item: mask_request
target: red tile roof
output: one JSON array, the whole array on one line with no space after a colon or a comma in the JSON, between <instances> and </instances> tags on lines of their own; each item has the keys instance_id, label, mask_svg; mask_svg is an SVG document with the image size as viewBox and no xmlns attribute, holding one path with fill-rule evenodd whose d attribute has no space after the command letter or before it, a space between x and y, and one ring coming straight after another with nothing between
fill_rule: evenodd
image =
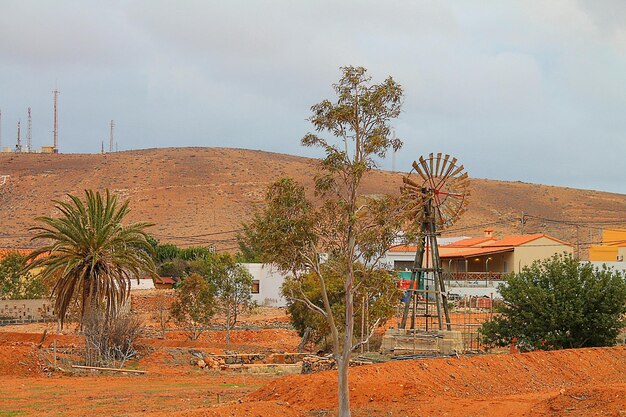
<instances>
[{"instance_id":1,"label":"red tile roof","mask_svg":"<svg viewBox=\"0 0 626 417\"><path fill-rule=\"evenodd\" d=\"M515 247L529 243L541 238L545 238L564 245L574 246L570 244L545 234L526 234L524 235L515 235L507 236L499 240L493 238L485 237L464 239L447 245L442 245L441 248L467 248L467 251L461 251L449 254L442 254L439 256L449 258L462 256L474 256L484 254L510 251ZM390 252L411 252L413 253L417 251L417 246L413 245L398 245L390 249Z\"/></svg>"},{"instance_id":2,"label":"red tile roof","mask_svg":"<svg viewBox=\"0 0 626 417\"><path fill-rule=\"evenodd\" d=\"M492 237L480 237L478 238L473 238L463 239L452 243L447 245L441 246L447 248L467 248L471 247L478 246L487 242L492 241L496 241L496 239Z\"/></svg>"},{"instance_id":3,"label":"red tile roof","mask_svg":"<svg viewBox=\"0 0 626 417\"><path fill-rule=\"evenodd\" d=\"M416 245L397 245L399 246L394 246L389 249L390 252L410 252L414 253L418 250Z\"/></svg>"},{"instance_id":4,"label":"red tile roof","mask_svg":"<svg viewBox=\"0 0 626 417\"><path fill-rule=\"evenodd\" d=\"M29 249L24 249L4 248L0 248L0 260L4 259L6 257L10 254L14 253L18 253L21 255L25 256L31 253L33 251Z\"/></svg>"},{"instance_id":5,"label":"red tile roof","mask_svg":"<svg viewBox=\"0 0 626 417\"><path fill-rule=\"evenodd\" d=\"M156 284L174 284L178 281L175 280L171 277L157 277L159 278L155 278L154 280Z\"/></svg>"},{"instance_id":6,"label":"red tile roof","mask_svg":"<svg viewBox=\"0 0 626 417\"><path fill-rule=\"evenodd\" d=\"M541 238L546 238L555 242L569 246L574 246L568 243L552 237L545 234L528 234L524 235L514 235L505 237L502 239L492 243L481 245L483 247L500 247L511 246L515 247L523 245L531 242Z\"/></svg>"},{"instance_id":7,"label":"red tile roof","mask_svg":"<svg viewBox=\"0 0 626 417\"><path fill-rule=\"evenodd\" d=\"M510 252L514 251L514 247L495 247L493 248L471 248L467 250L453 253L440 254L440 259L465 258L469 258L477 256L489 255L494 254L501 253Z\"/></svg>"}]
</instances>

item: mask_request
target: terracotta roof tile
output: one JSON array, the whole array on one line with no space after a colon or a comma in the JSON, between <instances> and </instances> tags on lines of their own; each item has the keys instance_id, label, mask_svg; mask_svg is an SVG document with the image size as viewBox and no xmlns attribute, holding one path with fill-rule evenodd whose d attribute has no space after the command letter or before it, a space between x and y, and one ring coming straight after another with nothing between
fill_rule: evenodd
<instances>
[{"instance_id":1,"label":"terracotta roof tile","mask_svg":"<svg viewBox=\"0 0 626 417\"><path fill-rule=\"evenodd\" d=\"M492 243L481 245L483 247L499 247L512 246L514 247L526 244L538 239L542 238L546 238L555 242L570 246L573 246L568 243L547 235L545 234L527 234L523 235L517 235L507 236L502 239Z\"/></svg>"},{"instance_id":2,"label":"terracotta roof tile","mask_svg":"<svg viewBox=\"0 0 626 417\"><path fill-rule=\"evenodd\" d=\"M489 237L480 237L474 238L463 239L447 245L441 247L452 248L467 248L477 246L492 241L496 241L496 239Z\"/></svg>"},{"instance_id":3,"label":"terracotta roof tile","mask_svg":"<svg viewBox=\"0 0 626 417\"><path fill-rule=\"evenodd\" d=\"M477 256L487 255L514 251L514 247L494 247L492 248L473 248L463 251L452 253L444 254L440 254L440 259L463 258L467 258Z\"/></svg>"},{"instance_id":4,"label":"terracotta roof tile","mask_svg":"<svg viewBox=\"0 0 626 417\"><path fill-rule=\"evenodd\" d=\"M413 253L417 251L417 246L415 245L397 245L399 246L394 246L389 249L389 252L413 252Z\"/></svg>"},{"instance_id":5,"label":"terracotta roof tile","mask_svg":"<svg viewBox=\"0 0 626 417\"><path fill-rule=\"evenodd\" d=\"M24 256L29 254L33 251L32 250L26 249L24 249L4 248L0 248L0 260L4 259L6 257L10 254L15 253L19 253L19 254Z\"/></svg>"},{"instance_id":6,"label":"terracotta roof tile","mask_svg":"<svg viewBox=\"0 0 626 417\"><path fill-rule=\"evenodd\" d=\"M154 279L157 284L176 284L177 281L171 277L159 277Z\"/></svg>"}]
</instances>

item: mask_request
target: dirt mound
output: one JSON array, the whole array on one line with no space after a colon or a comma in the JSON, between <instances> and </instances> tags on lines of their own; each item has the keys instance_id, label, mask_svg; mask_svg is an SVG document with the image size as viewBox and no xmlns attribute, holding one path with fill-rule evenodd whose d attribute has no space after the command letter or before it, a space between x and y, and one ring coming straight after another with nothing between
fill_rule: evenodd
<instances>
[{"instance_id":1,"label":"dirt mound","mask_svg":"<svg viewBox=\"0 0 626 417\"><path fill-rule=\"evenodd\" d=\"M44 347L52 347L54 340L57 339L57 346L60 347L73 345L78 346L84 345L84 338L73 335L59 335L48 332L43 340L43 333L12 332L0 331L0 346L7 345L11 346L18 345L29 345L31 346L40 344Z\"/></svg>"},{"instance_id":2,"label":"dirt mound","mask_svg":"<svg viewBox=\"0 0 626 417\"><path fill-rule=\"evenodd\" d=\"M0 376L4 375L19 376L33 376L42 374L45 363L39 358L38 349L32 346L16 345L14 346L0 346Z\"/></svg>"},{"instance_id":3,"label":"dirt mound","mask_svg":"<svg viewBox=\"0 0 626 417\"><path fill-rule=\"evenodd\" d=\"M610 415L621 416L626 415L626 383L612 385L604 384L591 386L567 388L559 391L559 395L554 395L539 402L533 407L534 416L546 416L562 415L582 417L597 415Z\"/></svg>"},{"instance_id":4,"label":"dirt mound","mask_svg":"<svg viewBox=\"0 0 626 417\"><path fill-rule=\"evenodd\" d=\"M140 342L157 347L194 347L198 348L207 347L218 349L239 350L252 353L268 349L272 349L292 352L296 350L299 343L300 339L295 330L283 329L260 329L256 330L238 329L231 332L231 343L228 347L225 342L225 331L217 330L211 330L203 332L197 341L190 341L187 334L182 331L173 331L167 333L167 339L141 339Z\"/></svg>"},{"instance_id":5,"label":"dirt mound","mask_svg":"<svg viewBox=\"0 0 626 417\"><path fill-rule=\"evenodd\" d=\"M508 355L493 355L487 356L398 361L350 369L351 400L355 408L372 403L376 405L444 396L462 398L469 398L485 396L504 396L562 389L568 387L595 384L626 383L626 347L583 349ZM336 372L324 372L319 374L288 376L267 385L248 397L248 401L280 401L301 409L318 409L327 408L336 402Z\"/></svg>"}]
</instances>

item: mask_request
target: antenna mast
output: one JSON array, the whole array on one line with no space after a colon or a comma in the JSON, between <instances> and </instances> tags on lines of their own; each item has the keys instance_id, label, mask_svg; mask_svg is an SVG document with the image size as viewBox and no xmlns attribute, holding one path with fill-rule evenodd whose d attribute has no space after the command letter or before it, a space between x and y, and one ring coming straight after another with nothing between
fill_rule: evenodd
<instances>
[{"instance_id":1,"label":"antenna mast","mask_svg":"<svg viewBox=\"0 0 626 417\"><path fill-rule=\"evenodd\" d=\"M17 128L17 141L15 149L15 152L21 152L22 148L21 148L20 129L20 125L21 121L19 120L18 119Z\"/></svg>"},{"instance_id":2,"label":"antenna mast","mask_svg":"<svg viewBox=\"0 0 626 417\"><path fill-rule=\"evenodd\" d=\"M29 106L28 110L28 114L27 135L27 152L32 152L32 122L31 113L31 109Z\"/></svg>"},{"instance_id":3,"label":"antenna mast","mask_svg":"<svg viewBox=\"0 0 626 417\"><path fill-rule=\"evenodd\" d=\"M112 153L113 151L113 147L114 141L113 137L114 125L114 120L111 120L110 123L110 129L109 148L109 152Z\"/></svg>"},{"instance_id":4,"label":"antenna mast","mask_svg":"<svg viewBox=\"0 0 626 417\"><path fill-rule=\"evenodd\" d=\"M53 153L58 153L58 96L60 92L55 88L54 92L53 90L54 104L54 120L53 141Z\"/></svg>"}]
</instances>

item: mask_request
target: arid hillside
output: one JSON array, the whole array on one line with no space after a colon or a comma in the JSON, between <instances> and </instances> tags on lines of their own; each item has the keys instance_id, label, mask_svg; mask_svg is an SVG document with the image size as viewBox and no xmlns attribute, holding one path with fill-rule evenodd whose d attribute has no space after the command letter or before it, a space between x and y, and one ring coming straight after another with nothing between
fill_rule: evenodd
<instances>
[{"instance_id":1,"label":"arid hillside","mask_svg":"<svg viewBox=\"0 0 626 417\"><path fill-rule=\"evenodd\" d=\"M235 247L235 230L261 205L268 185L281 176L292 176L311 189L313 176L317 168L317 160L281 154L248 150L220 148L170 148L131 151L108 154L0 154L0 247L29 247L35 244L30 242L28 228L36 224L34 217L54 214L52 199L63 199L67 193L82 193L83 189L109 189L131 200L130 221L149 221L155 223L152 232L160 240L185 245L214 243L221 250ZM479 236L486 226L493 228L497 236L521 232L521 215L527 215L524 232L544 232L575 244L580 241L582 255L590 242L599 241L602 226L626 225L626 195L532 184L481 179L472 179L472 194L468 212L446 235ZM378 171L366 177L363 193L395 193L399 190L402 174Z\"/></svg>"}]
</instances>

